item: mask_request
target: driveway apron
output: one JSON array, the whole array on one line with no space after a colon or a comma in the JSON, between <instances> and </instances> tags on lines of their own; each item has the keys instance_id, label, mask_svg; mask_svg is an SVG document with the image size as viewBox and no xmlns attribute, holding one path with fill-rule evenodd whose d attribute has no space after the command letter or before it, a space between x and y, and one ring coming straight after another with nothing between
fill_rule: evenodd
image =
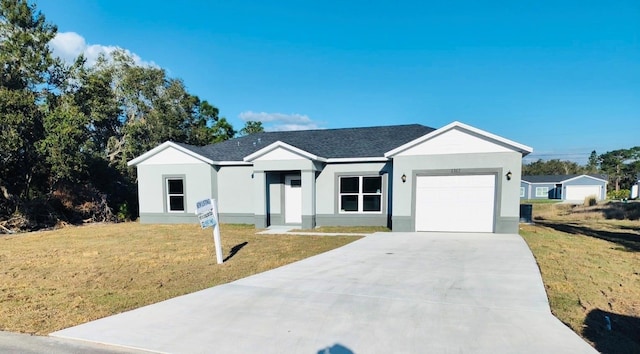
<instances>
[{"instance_id":1,"label":"driveway apron","mask_svg":"<svg viewBox=\"0 0 640 354\"><path fill-rule=\"evenodd\" d=\"M551 314L539 270L527 245L518 234L433 233L376 233L338 249L247 278L56 332L52 336L169 353L497 353L596 353L596 351Z\"/></svg>"}]
</instances>

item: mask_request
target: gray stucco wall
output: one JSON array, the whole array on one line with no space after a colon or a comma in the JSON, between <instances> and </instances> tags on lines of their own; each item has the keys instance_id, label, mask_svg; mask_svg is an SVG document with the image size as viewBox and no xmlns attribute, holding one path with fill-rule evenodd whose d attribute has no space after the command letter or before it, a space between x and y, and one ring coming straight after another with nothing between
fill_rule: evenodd
<instances>
[{"instance_id":1,"label":"gray stucco wall","mask_svg":"<svg viewBox=\"0 0 640 354\"><path fill-rule=\"evenodd\" d=\"M498 176L496 184L497 194L494 232L516 233L518 228L519 212L519 181L521 177L521 155L516 152L496 153L411 156L396 156L392 162L342 163L321 164L305 160L279 161L256 161L256 166L244 165L212 167L206 164L138 165L140 212L140 222L174 223L198 222L194 214L196 201L210 197L217 198L221 223L255 223L259 228L271 224L282 224L284 211L283 198L283 176L288 173L301 171L305 181L314 176L315 189L313 195L303 194L314 202L312 207L303 203L303 225L378 226L393 226L394 231L411 231L415 230L414 207L415 190L413 185L417 174L428 174L434 171L462 174L469 173L494 173ZM339 213L338 198L338 186L339 176L382 175L382 213ZM185 197L186 211L182 213L166 213L165 179L172 176L185 178ZM512 181L505 181L504 174L508 171L512 172ZM265 191L258 202L256 194L260 187ZM400 177L407 174L407 182L403 184ZM263 207L257 208L256 202L263 203Z\"/></svg>"},{"instance_id":2,"label":"gray stucco wall","mask_svg":"<svg viewBox=\"0 0 640 354\"><path fill-rule=\"evenodd\" d=\"M138 180L138 189L140 220L143 223L172 223L197 222L195 216L195 204L199 200L213 196L215 176L215 170L209 165L203 163L201 164L150 165L141 164L137 166ZM185 203L186 211L178 213L174 212L170 213L167 212L165 179L169 177L179 177L184 178Z\"/></svg>"},{"instance_id":3,"label":"gray stucco wall","mask_svg":"<svg viewBox=\"0 0 640 354\"><path fill-rule=\"evenodd\" d=\"M218 186L217 188L219 212L221 214L236 215L236 217L240 215L249 215L253 216L254 212L254 191L253 170L252 166L220 166L217 175Z\"/></svg>"},{"instance_id":4,"label":"gray stucco wall","mask_svg":"<svg viewBox=\"0 0 640 354\"><path fill-rule=\"evenodd\" d=\"M414 182L417 174L427 174L431 171L436 171L440 174L448 170L451 174L488 173L495 172L498 177L496 181L497 194L494 227L494 232L501 233L517 233L519 225L519 191L521 176L521 154L517 152L501 152L497 153L456 154L440 155L395 156L392 181L393 187L393 217L392 224L394 231L415 231L415 225L414 204L415 190ZM510 181L506 180L505 175L509 170L513 174ZM407 181L403 184L401 177L404 173L407 177Z\"/></svg>"}]
</instances>

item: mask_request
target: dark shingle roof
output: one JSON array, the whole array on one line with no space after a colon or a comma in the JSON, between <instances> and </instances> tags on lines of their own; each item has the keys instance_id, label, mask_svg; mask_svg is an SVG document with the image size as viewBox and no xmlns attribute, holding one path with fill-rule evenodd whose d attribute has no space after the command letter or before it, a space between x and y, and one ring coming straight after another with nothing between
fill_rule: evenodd
<instances>
[{"instance_id":1,"label":"dark shingle roof","mask_svg":"<svg viewBox=\"0 0 640 354\"><path fill-rule=\"evenodd\" d=\"M571 174L569 175L542 175L522 176L521 180L526 182L533 183L560 183L569 179L584 175L582 174ZM596 174L584 174L587 176L604 180L606 181L608 179L606 175Z\"/></svg>"},{"instance_id":2,"label":"dark shingle roof","mask_svg":"<svg viewBox=\"0 0 640 354\"><path fill-rule=\"evenodd\" d=\"M215 161L241 161L247 156L277 141L283 142L310 153L325 158L350 158L373 157L384 157L384 153L429 133L436 129L417 124L410 125L383 126L373 127L314 130L271 132L265 132L253 134L202 147L184 144L180 145L198 154Z\"/></svg>"}]
</instances>

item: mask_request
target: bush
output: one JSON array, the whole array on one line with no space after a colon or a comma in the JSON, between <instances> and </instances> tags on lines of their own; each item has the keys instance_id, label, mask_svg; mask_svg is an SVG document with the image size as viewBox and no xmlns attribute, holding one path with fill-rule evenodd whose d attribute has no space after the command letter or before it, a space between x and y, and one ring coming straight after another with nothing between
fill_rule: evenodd
<instances>
[{"instance_id":1,"label":"bush","mask_svg":"<svg viewBox=\"0 0 640 354\"><path fill-rule=\"evenodd\" d=\"M630 190L626 189L621 189L617 191L613 190L608 192L607 194L607 198L610 199L617 200L627 198L631 197L630 196Z\"/></svg>"},{"instance_id":2,"label":"bush","mask_svg":"<svg viewBox=\"0 0 640 354\"><path fill-rule=\"evenodd\" d=\"M585 197L584 204L586 206L593 206L597 204L597 196L593 195L592 195Z\"/></svg>"},{"instance_id":3,"label":"bush","mask_svg":"<svg viewBox=\"0 0 640 354\"><path fill-rule=\"evenodd\" d=\"M125 202L119 206L118 211L116 217L119 222L123 222L131 219L131 214L129 210L129 206L127 202Z\"/></svg>"}]
</instances>

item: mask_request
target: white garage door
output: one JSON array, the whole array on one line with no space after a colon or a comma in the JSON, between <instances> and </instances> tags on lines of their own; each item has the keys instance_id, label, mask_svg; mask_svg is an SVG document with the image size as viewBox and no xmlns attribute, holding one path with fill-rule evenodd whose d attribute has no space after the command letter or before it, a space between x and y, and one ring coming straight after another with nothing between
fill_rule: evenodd
<instances>
[{"instance_id":1,"label":"white garage door","mask_svg":"<svg viewBox=\"0 0 640 354\"><path fill-rule=\"evenodd\" d=\"M566 191L565 200L578 201L583 201L588 196L595 195L599 201L600 197L600 186L566 186Z\"/></svg>"},{"instance_id":2,"label":"white garage door","mask_svg":"<svg viewBox=\"0 0 640 354\"><path fill-rule=\"evenodd\" d=\"M495 193L495 175L456 175L452 176L418 176L416 180L416 190L415 225L416 231L472 232L493 232Z\"/></svg>"}]
</instances>

